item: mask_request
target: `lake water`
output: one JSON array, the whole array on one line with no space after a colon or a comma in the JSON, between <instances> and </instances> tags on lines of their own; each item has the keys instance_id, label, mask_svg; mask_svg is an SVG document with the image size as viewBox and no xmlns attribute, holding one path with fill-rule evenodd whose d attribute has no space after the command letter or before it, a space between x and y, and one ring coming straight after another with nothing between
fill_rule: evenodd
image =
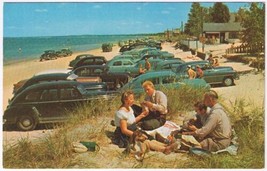
<instances>
[{"instance_id":1,"label":"lake water","mask_svg":"<svg viewBox=\"0 0 267 171\"><path fill-rule=\"evenodd\" d=\"M79 35L75 36L63 36L41 37L13 37L3 39L3 54L4 52L3 61L4 65L7 64L22 61L30 60L35 59L39 59L44 50L53 50L57 51L63 48L70 48L73 52L77 52L86 51L98 48L102 48L101 47L103 43L111 43L115 44L119 42L119 41L123 41L131 39L136 39L142 37L139 35Z\"/></svg>"}]
</instances>

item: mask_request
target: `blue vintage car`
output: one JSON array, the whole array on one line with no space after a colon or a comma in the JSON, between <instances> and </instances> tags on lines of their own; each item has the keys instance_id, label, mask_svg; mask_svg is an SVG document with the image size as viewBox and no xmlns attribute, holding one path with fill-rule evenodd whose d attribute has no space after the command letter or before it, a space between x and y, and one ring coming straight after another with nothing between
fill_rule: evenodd
<instances>
[{"instance_id":1,"label":"blue vintage car","mask_svg":"<svg viewBox=\"0 0 267 171\"><path fill-rule=\"evenodd\" d=\"M229 86L234 85L234 79L239 79L239 75L238 74L232 67L228 66L221 66L213 67L210 63L210 62L206 60L201 60L203 61L196 61L186 62L178 66L176 70L177 75L184 78L188 78L187 70L187 66L191 66L193 70L196 70L196 66L199 65L201 69L202 69L204 73L203 78L207 83L212 84L222 84L226 86Z\"/></svg>"},{"instance_id":2,"label":"blue vintage car","mask_svg":"<svg viewBox=\"0 0 267 171\"><path fill-rule=\"evenodd\" d=\"M181 78L177 76L177 74L171 71L155 71L153 72L149 72L138 76L130 81L121 88L120 91L132 90L134 93L139 94L144 92L143 88L142 87L143 82L147 81L148 80L152 81L156 88L157 89L164 89L162 88L173 89L180 88L181 86L186 85L191 86L195 88L199 88L210 89L210 85L205 82L205 80L201 79L181 79Z\"/></svg>"}]
</instances>

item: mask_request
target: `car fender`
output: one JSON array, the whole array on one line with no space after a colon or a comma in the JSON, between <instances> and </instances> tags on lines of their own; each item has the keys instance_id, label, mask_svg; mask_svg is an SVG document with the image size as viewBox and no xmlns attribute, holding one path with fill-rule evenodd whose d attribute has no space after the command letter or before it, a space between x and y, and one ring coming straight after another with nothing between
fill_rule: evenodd
<instances>
[{"instance_id":1,"label":"car fender","mask_svg":"<svg viewBox=\"0 0 267 171\"><path fill-rule=\"evenodd\" d=\"M24 108L17 106L9 108L5 111L4 115L4 119L8 120L7 121L7 123L14 124L15 124L20 116L20 115L24 114L28 114L32 116L33 116L33 118L37 121L35 122L39 123L39 118L41 115L37 109L36 108L36 107L32 106L28 106L24 107L26 106L22 107Z\"/></svg>"}]
</instances>

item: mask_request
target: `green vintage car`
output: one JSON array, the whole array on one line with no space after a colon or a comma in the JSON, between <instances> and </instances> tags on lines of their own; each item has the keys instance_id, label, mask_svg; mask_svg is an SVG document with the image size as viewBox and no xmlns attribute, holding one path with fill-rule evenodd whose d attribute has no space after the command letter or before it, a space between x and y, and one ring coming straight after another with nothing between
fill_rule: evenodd
<instances>
[{"instance_id":1,"label":"green vintage car","mask_svg":"<svg viewBox=\"0 0 267 171\"><path fill-rule=\"evenodd\" d=\"M128 73L132 76L130 77L135 77L139 75L139 67L141 63L142 67L146 66L145 65L145 60L140 60L135 63L135 62L129 59L116 59L109 61L107 64L108 67L110 72L115 72L124 73L122 72ZM159 63L166 60L158 58L155 59L151 58L153 59L149 59L149 61L151 65L151 70L155 70L154 69L157 65ZM170 60L180 61L179 59L175 58L174 58Z\"/></svg>"},{"instance_id":2,"label":"green vintage car","mask_svg":"<svg viewBox=\"0 0 267 171\"><path fill-rule=\"evenodd\" d=\"M205 80L201 79L182 79L175 73L171 71L155 71L153 72L148 72L137 77L131 80L120 89L121 92L128 90L132 90L135 94L139 94L144 93L143 87L142 86L143 82L147 81L148 80L152 82L155 86L155 88L159 90L166 89L177 89L181 87L182 86L187 85L191 86L195 88L203 88L208 90L210 89L210 85L205 82Z\"/></svg>"},{"instance_id":3,"label":"green vintage car","mask_svg":"<svg viewBox=\"0 0 267 171\"><path fill-rule=\"evenodd\" d=\"M209 61L205 60L201 61L196 61L186 62L178 66L176 70L177 75L184 78L188 78L187 70L187 66L191 65L192 69L196 71L196 67L198 64L203 71L204 73L203 79L208 83L211 84L222 84L225 86L229 86L234 85L234 81L235 79L239 79L239 76L237 72L232 67L228 66L221 66L213 67L210 63Z\"/></svg>"}]
</instances>

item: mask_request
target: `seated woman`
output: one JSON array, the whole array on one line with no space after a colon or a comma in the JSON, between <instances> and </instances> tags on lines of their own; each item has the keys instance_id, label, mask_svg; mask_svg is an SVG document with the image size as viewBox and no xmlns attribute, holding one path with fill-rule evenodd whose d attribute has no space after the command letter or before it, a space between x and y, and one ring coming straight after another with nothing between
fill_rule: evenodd
<instances>
[{"instance_id":1,"label":"seated woman","mask_svg":"<svg viewBox=\"0 0 267 171\"><path fill-rule=\"evenodd\" d=\"M147 116L148 112L146 111L142 111L141 114L136 117L135 116L132 107L131 107L134 103L134 95L132 91L127 91L123 93L121 97L121 101L122 103L118 111L116 111L115 118L115 123L116 129L114 133L114 143L118 145L121 148L126 148L129 142L129 138L137 128L136 123L146 116Z\"/></svg>"}]
</instances>

